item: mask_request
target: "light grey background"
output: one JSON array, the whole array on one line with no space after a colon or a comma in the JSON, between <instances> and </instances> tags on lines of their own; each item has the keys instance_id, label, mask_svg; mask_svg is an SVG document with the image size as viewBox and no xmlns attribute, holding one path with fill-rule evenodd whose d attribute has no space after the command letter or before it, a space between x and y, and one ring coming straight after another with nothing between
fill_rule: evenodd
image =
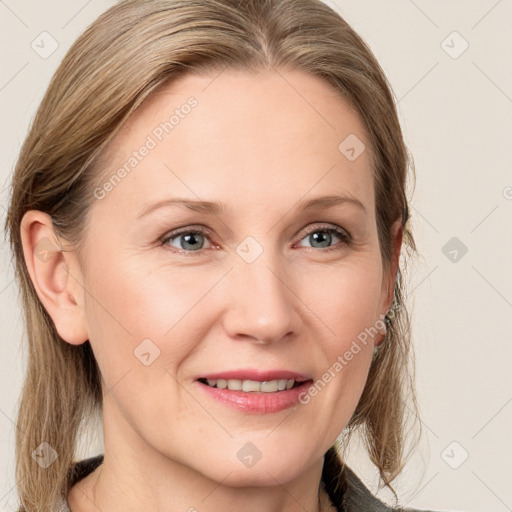
<instances>
[{"instance_id":1,"label":"light grey background","mask_svg":"<svg viewBox=\"0 0 512 512\"><path fill-rule=\"evenodd\" d=\"M510 368L512 359L512 171L511 167L512 125L512 2L508 0L386 0L327 0L368 42L386 72L398 98L400 114L408 145L414 154L417 180L412 202L413 226L421 255L412 270L409 293L414 302L414 339L417 362L417 383L425 435L414 457L395 483L403 505L442 510L499 512L512 510L512 380ZM73 40L96 17L115 2L106 0L72 1L0 0L0 99L1 117L0 214L5 218L7 186L23 137L51 76ZM2 266L0 274L0 321L2 336L0 403L0 510L13 510L17 502L14 487L14 457L15 409L23 378L22 323L8 247L3 240L0 247ZM376 472L357 445L350 455L350 463L372 490L376 491ZM97 453L101 445L86 446L84 455ZM49 56L54 39L59 47ZM461 244L468 248L463 256Z\"/></svg>"}]
</instances>

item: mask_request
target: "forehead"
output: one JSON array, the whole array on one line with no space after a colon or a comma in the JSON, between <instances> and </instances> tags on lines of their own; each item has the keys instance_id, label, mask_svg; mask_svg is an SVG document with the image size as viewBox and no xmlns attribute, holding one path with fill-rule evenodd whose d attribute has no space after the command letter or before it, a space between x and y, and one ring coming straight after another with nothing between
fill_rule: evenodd
<instances>
[{"instance_id":1,"label":"forehead","mask_svg":"<svg viewBox=\"0 0 512 512\"><path fill-rule=\"evenodd\" d=\"M104 180L123 165L127 172L111 195L129 194L133 199L150 198L166 191L209 199L224 199L231 194L250 202L252 197L261 207L263 196L271 203L279 195L285 205L287 196L294 201L314 188L319 192L343 191L356 196L370 197L373 193L370 149L364 127L357 113L330 84L323 80L298 70L275 70L254 72L224 70L204 74L188 73L162 86L133 114L113 140ZM139 155L144 146L150 148Z\"/></svg>"}]
</instances>

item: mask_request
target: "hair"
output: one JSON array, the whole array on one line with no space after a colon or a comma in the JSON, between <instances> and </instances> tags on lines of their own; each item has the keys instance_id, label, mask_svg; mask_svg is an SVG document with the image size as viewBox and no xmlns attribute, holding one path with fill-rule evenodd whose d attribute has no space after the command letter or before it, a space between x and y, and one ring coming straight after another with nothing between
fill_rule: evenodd
<instances>
[{"instance_id":1,"label":"hair","mask_svg":"<svg viewBox=\"0 0 512 512\"><path fill-rule=\"evenodd\" d=\"M20 287L28 347L27 367L18 410L16 440L16 479L21 511L48 511L70 486L70 469L76 458L80 432L102 409L101 375L88 340L77 347L63 341L37 295L24 262L20 230L21 219L28 210L39 210L51 216L55 232L78 251L84 240L87 215L94 201L93 187L101 169L99 159L108 151L109 143L130 115L158 88L187 72L206 73L226 69L249 71L290 69L303 71L327 81L360 116L370 143L374 176L377 227L383 266L388 269L393 257L391 226L401 218L408 255L416 249L408 221L407 179L413 163L404 141L391 88L370 48L339 14L319 0L127 0L119 2L93 22L70 48L53 77L29 129L14 170L6 225L15 261L16 278ZM406 416L409 408L417 415L408 314L404 302L403 257L394 282L394 307L384 342L375 349L367 380L354 414L342 433L340 446L345 449L354 431L361 435L370 458L378 469L381 481L394 492L391 482L405 466ZM59 457L46 470L35 463L30 454L44 441L57 451ZM343 456L335 445L328 452L331 462L335 453L340 482Z\"/></svg>"}]
</instances>

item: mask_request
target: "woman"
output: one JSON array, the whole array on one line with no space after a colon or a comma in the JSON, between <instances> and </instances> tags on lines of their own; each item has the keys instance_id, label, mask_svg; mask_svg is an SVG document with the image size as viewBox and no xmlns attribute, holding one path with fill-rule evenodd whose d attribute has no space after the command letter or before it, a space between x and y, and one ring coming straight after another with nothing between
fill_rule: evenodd
<instances>
[{"instance_id":1,"label":"woman","mask_svg":"<svg viewBox=\"0 0 512 512\"><path fill-rule=\"evenodd\" d=\"M389 487L404 465L406 410L416 407L408 368L410 346L399 259L403 247L415 250L408 220L406 185L409 160L388 82L368 47L339 15L318 0L128 0L117 3L90 26L69 51L52 80L24 144L15 171L7 223L22 293L29 345L29 360L18 417L17 480L21 511L57 510L88 511L147 510L176 511L391 510L372 495L342 460L352 434L359 431L384 484ZM98 413L103 417L104 455L83 461L75 460L78 435Z\"/></svg>"}]
</instances>

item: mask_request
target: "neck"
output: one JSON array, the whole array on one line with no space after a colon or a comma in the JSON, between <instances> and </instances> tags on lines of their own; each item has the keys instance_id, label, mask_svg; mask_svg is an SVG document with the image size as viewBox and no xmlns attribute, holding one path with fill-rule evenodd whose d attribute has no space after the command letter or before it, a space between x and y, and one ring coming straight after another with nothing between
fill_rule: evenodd
<instances>
[{"instance_id":1,"label":"neck","mask_svg":"<svg viewBox=\"0 0 512 512\"><path fill-rule=\"evenodd\" d=\"M180 510L191 512L223 512L227 510L243 510L247 512L290 512L300 510L323 512L329 510L330 501L321 484L323 457L295 474L288 480L264 477L262 484L237 482L231 485L229 479L233 470L228 467L221 478L212 478L201 472L201 463L198 469L192 468L160 453L139 437L128 425L125 420L105 403L104 408L104 434L105 446L103 463L91 474L78 483L67 498L73 512L101 511L106 512L152 510L163 512L173 512Z\"/></svg>"}]
</instances>

